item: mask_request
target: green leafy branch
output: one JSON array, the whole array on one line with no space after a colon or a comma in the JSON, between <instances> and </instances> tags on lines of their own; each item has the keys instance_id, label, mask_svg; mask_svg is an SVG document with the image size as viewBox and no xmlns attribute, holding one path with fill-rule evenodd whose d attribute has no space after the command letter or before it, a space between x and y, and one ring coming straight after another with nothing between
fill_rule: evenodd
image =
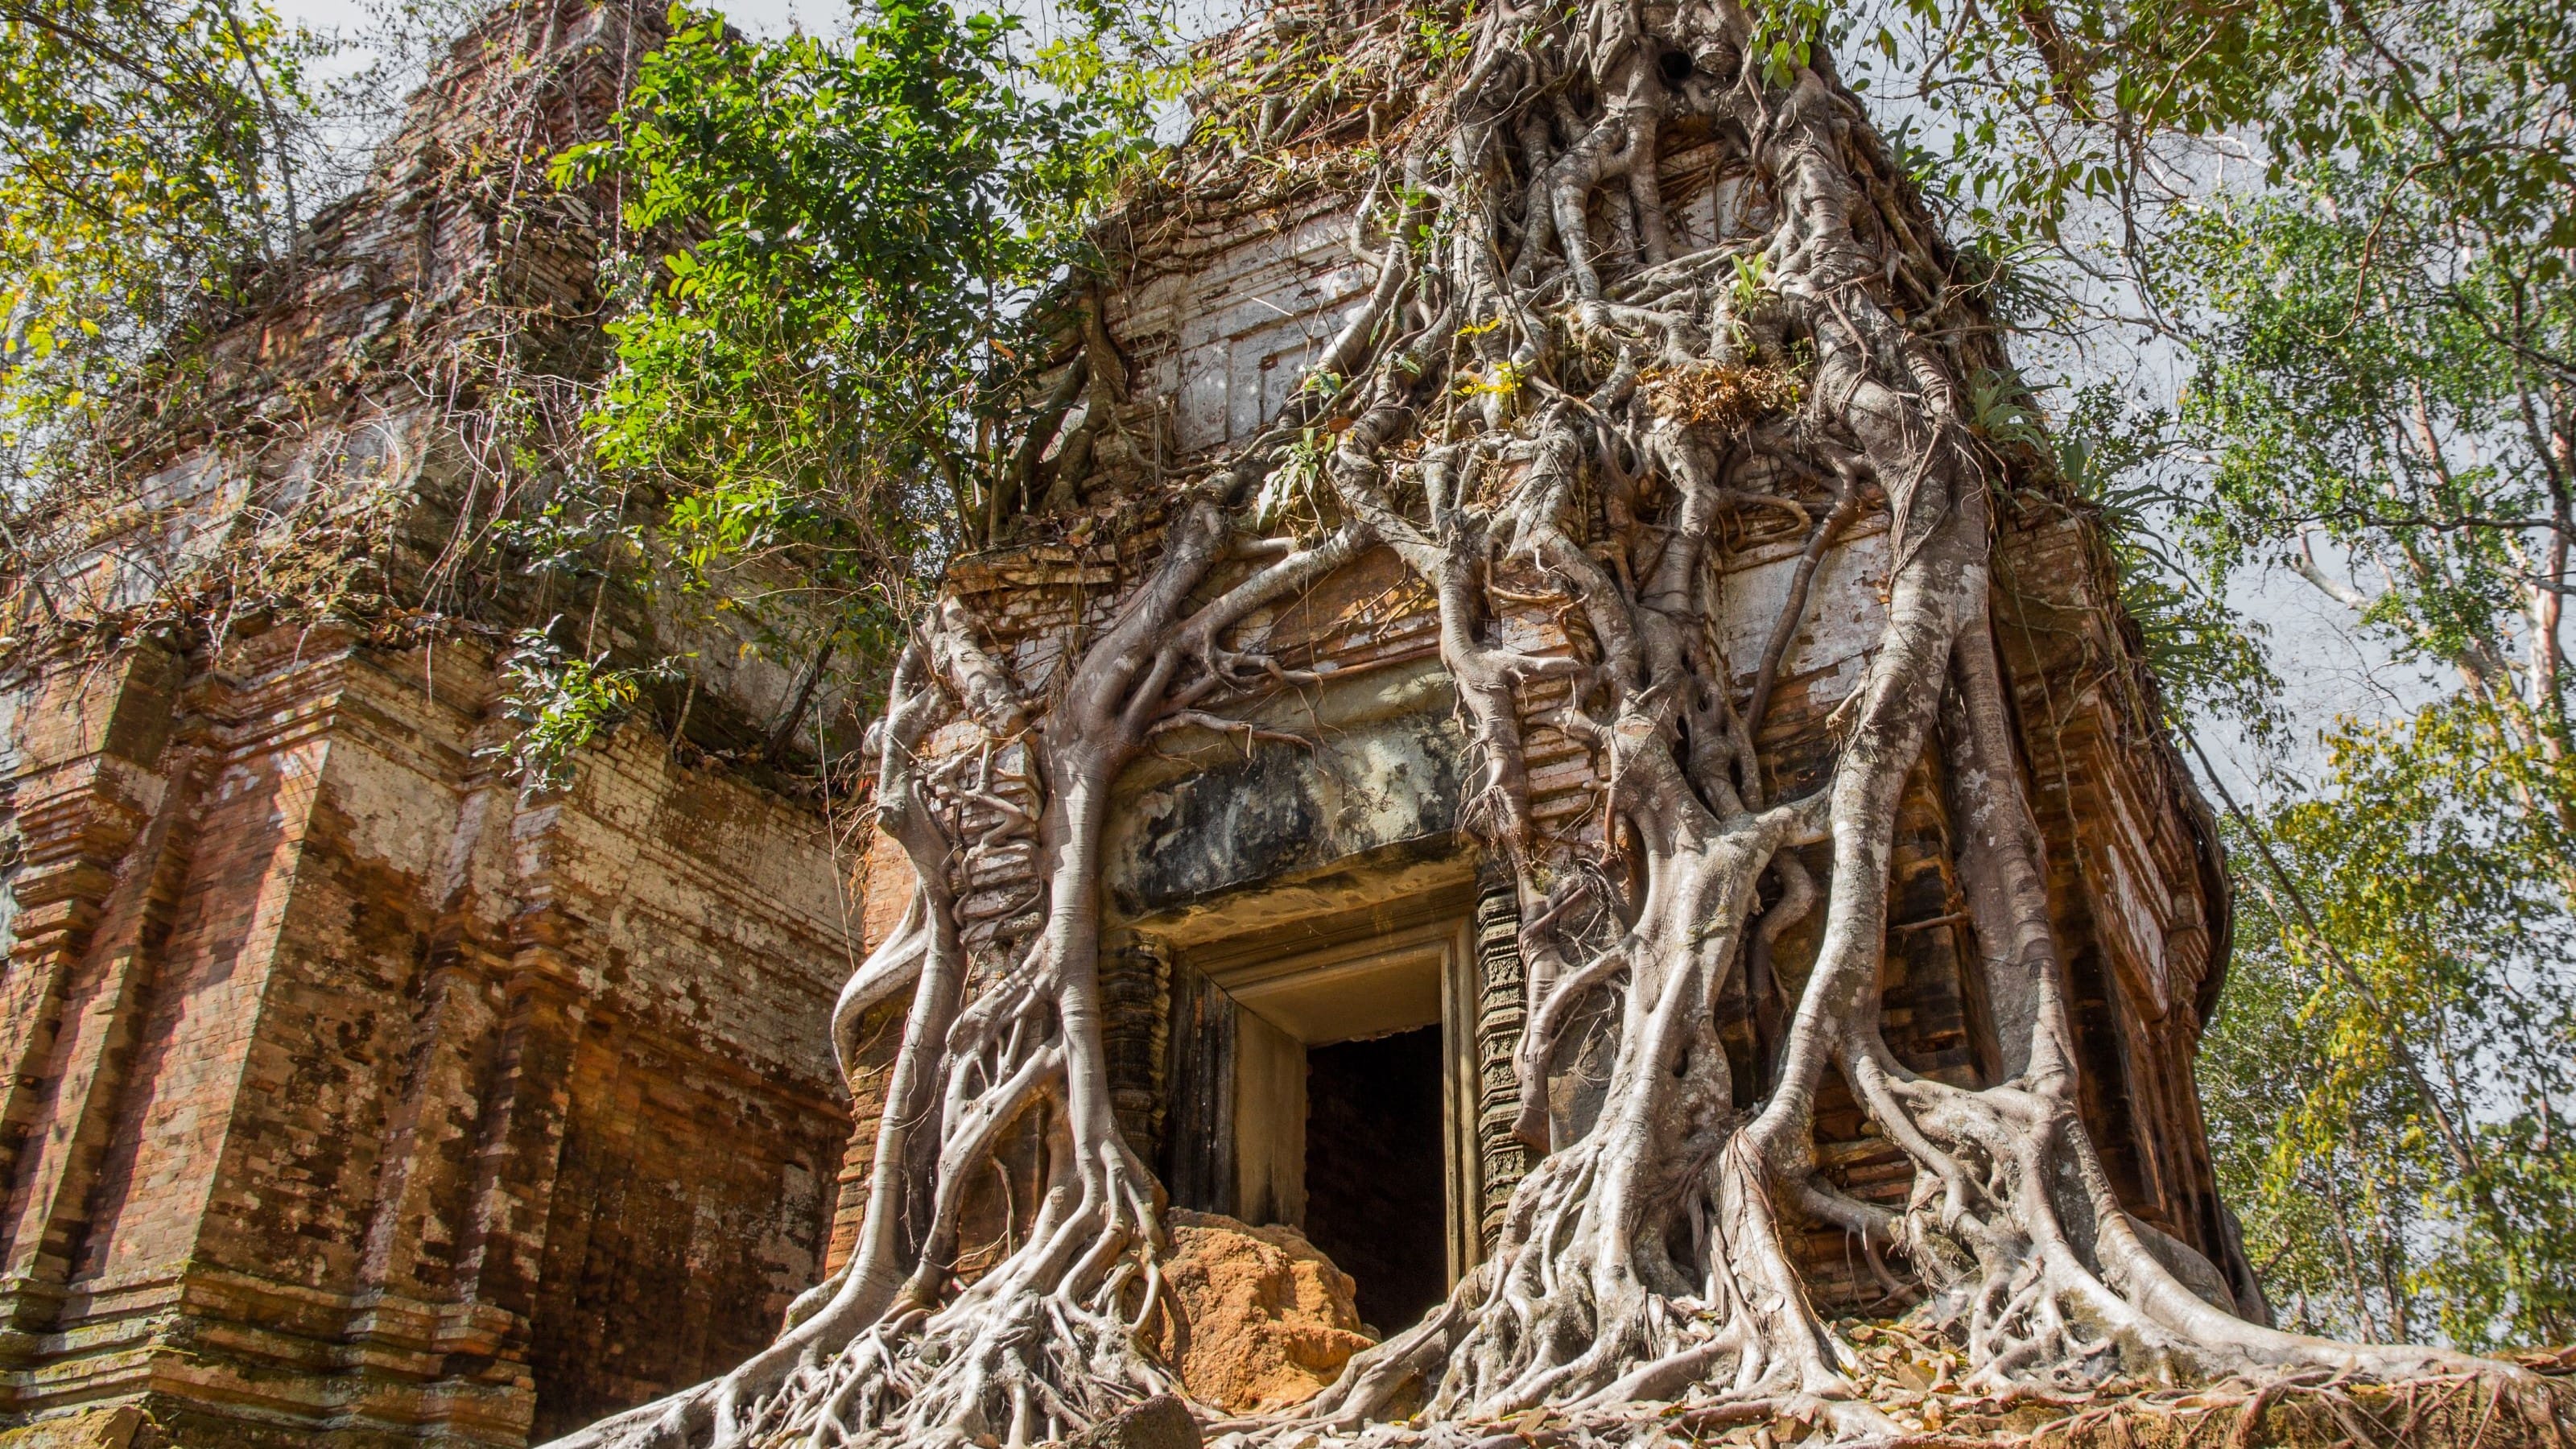
<instances>
[{"instance_id":1,"label":"green leafy branch","mask_svg":"<svg viewBox=\"0 0 2576 1449\"><path fill-rule=\"evenodd\" d=\"M501 664L505 682L503 713L518 728L509 743L486 748L481 755L503 761L508 775L528 795L562 790L571 784L577 752L632 714L645 684L676 679L680 672L677 658L666 658L643 667L610 667L606 650L588 658L571 653L551 636L562 620L560 615L544 628L519 631Z\"/></svg>"}]
</instances>

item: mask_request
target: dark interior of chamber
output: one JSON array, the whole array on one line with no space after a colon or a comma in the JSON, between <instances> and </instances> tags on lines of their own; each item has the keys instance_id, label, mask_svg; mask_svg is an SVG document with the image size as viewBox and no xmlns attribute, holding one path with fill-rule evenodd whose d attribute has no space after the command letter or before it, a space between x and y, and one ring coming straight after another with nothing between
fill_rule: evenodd
<instances>
[{"instance_id":1,"label":"dark interior of chamber","mask_svg":"<svg viewBox=\"0 0 2576 1449\"><path fill-rule=\"evenodd\" d=\"M1387 1334L1410 1326L1445 1297L1447 1280L1439 1027L1435 1026L1307 1050L1306 1227L1308 1238L1356 1281L1357 1310L1371 1327Z\"/></svg>"}]
</instances>

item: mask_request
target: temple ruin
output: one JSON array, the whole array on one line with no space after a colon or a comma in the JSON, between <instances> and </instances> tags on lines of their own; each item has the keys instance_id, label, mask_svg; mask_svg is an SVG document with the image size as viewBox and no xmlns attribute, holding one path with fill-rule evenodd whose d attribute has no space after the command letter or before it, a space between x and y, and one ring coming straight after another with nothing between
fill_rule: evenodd
<instances>
[{"instance_id":1,"label":"temple ruin","mask_svg":"<svg viewBox=\"0 0 2576 1449\"><path fill-rule=\"evenodd\" d=\"M913 883L902 854L814 781L868 726L794 612L689 611L629 585L557 586L458 563L459 525L489 514L490 367L532 387L601 367L603 196L553 191L532 160L603 124L657 8L535 0L503 9L457 49L364 189L315 220L301 273L212 341L208 366L139 425L126 476L64 505L54 551L7 579L5 984L0 1413L161 1432L193 1445L528 1445L710 1377L757 1352L858 1240L903 996L835 1021L844 981L900 927ZM1173 728L1116 779L1102 842L1100 1002L1118 1129L1182 1211L1294 1229L1355 1281L1355 1313L1309 1379L1430 1310L1491 1250L1512 1188L1533 1166L1512 1059L1526 1004L1514 882L1462 823L1476 768L1429 590L1380 545L1258 613L1281 682L1226 719ZM1990 607L2083 1070L2082 1115L2127 1211L2223 1271L2194 1289L2249 1319L2265 1314L2215 1186L2191 1066L2224 973L2229 898L2213 827L2167 738L2099 526L2042 476L1997 495ZM1041 458L1025 522L947 570L974 637L1027 693L1042 694L1154 563L1184 480L1271 427L1378 279L1352 227L1354 170L1334 168L1383 118L1322 104L1267 117L1306 167L1282 184L1149 188L1114 225L1078 396L1087 466ZM1783 796L1824 779L1885 617L1892 534L1883 508L1820 532L1832 501L1790 481L1718 529L1711 638L1749 691L1786 600L1806 601L1764 684L1757 767ZM2011 1074L1958 860L1958 782L1930 751L1901 794L1879 992L1887 1042L1908 1069L1968 1088ZM586 610L591 636L623 658L687 656L684 675L578 760L565 789L524 796L499 768L508 634ZM1566 686L1540 681L1522 699L1534 830L1562 858L1610 858L1595 754L1555 724ZM1686 251L1766 224L1746 182L1706 139L1664 151L1656 180ZM1027 937L1037 858L1026 846L975 852L955 882L966 951L988 973ZM1852 1198L1902 1208L1915 1169L1837 1086L1815 1116L1818 1160ZM971 1278L1030 1220L1044 1147L1033 1119L966 1211L959 1270ZM1867 1316L1906 1298L1851 1233L1815 1223L1793 1244L1821 1313ZM1573 658L1589 646L1536 568L1498 580L1495 634L1532 658ZM1599 1109L1610 1020L1596 1008L1551 1060L1545 1135L1571 1141ZM921 757L1010 811L1029 767L961 714L927 738ZM1782 1024L1741 982L1716 1007L1739 1099L1758 1097ZM1365 8L1273 16L1229 45L1386 19ZM1817 916L1768 943L1768 970L1795 982L1819 949Z\"/></svg>"}]
</instances>

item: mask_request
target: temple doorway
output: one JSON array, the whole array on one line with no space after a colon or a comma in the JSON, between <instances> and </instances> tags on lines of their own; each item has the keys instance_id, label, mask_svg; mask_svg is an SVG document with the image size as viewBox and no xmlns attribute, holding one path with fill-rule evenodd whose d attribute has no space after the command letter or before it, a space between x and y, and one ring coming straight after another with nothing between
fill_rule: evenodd
<instances>
[{"instance_id":1,"label":"temple doorway","mask_svg":"<svg viewBox=\"0 0 2576 1449\"><path fill-rule=\"evenodd\" d=\"M1432 919L1311 922L1213 942L1182 954L1175 976L1169 1183L1178 1204L1299 1229L1354 1279L1360 1316L1374 1328L1391 1334L1419 1320L1477 1260L1482 1202L1476 1150L1475 965L1465 916L1445 910Z\"/></svg>"}]
</instances>

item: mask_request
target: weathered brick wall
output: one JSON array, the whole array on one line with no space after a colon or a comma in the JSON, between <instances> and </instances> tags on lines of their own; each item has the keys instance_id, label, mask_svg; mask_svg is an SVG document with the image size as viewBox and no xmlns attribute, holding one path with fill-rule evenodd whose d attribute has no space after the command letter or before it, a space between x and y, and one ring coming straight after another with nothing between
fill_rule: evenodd
<instances>
[{"instance_id":1,"label":"weathered brick wall","mask_svg":"<svg viewBox=\"0 0 2576 1449\"><path fill-rule=\"evenodd\" d=\"M2108 1169L2133 1209L2174 1235L2210 1250L2221 1265L2243 1256L2217 1190L2192 1066L2202 1030L2223 985L2231 906L2214 821L2142 693L2135 631L2108 601L2116 597L2112 565L2099 532L2061 510L2044 507L2014 519L1998 550L1995 584L1996 638L2014 687L2032 804L2047 842L2055 928L2068 949L2073 1011L2087 1061L2086 1106Z\"/></svg>"},{"instance_id":2,"label":"weathered brick wall","mask_svg":"<svg viewBox=\"0 0 2576 1449\"><path fill-rule=\"evenodd\" d=\"M654 735L632 729L587 756L564 795L525 802L479 750L497 736L489 652L471 645L393 652L325 631L278 630L236 642L219 667L142 647L98 671L52 670L12 690L16 918L8 979L10 1195L0 1221L0 1403L18 1412L135 1393L194 1443L366 1443L440 1433L470 1443L519 1444L716 1372L768 1341L789 1298L820 1277L835 1167L850 1127L823 1030L850 951L829 837L818 813L717 771L681 768Z\"/></svg>"}]
</instances>

